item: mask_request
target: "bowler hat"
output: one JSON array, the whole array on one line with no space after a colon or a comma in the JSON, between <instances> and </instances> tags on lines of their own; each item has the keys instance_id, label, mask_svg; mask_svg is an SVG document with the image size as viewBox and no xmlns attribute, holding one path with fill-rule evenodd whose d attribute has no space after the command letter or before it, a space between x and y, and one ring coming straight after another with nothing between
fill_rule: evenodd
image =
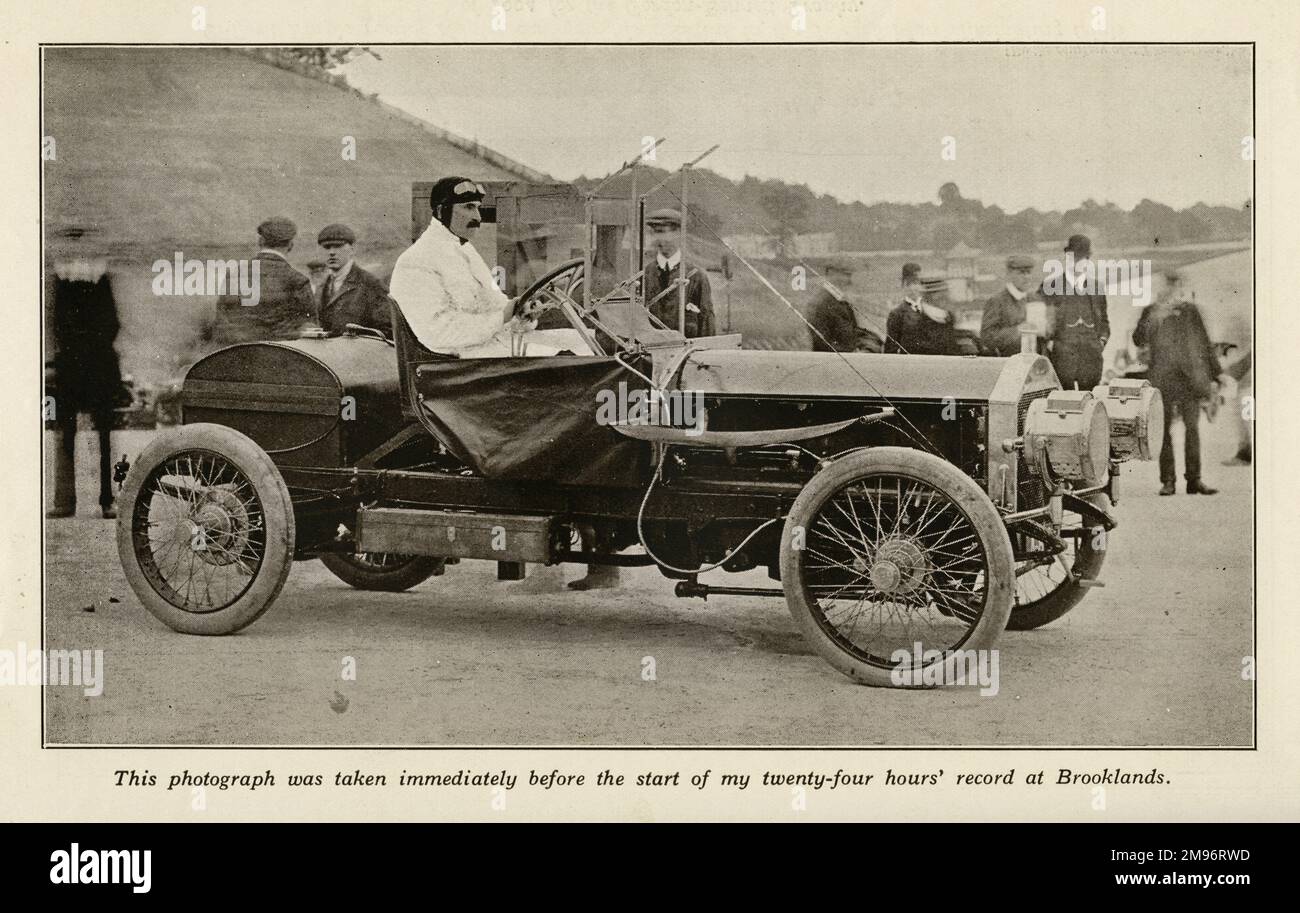
<instances>
[{"instance_id":1,"label":"bowler hat","mask_svg":"<svg viewBox=\"0 0 1300 913\"><path fill-rule=\"evenodd\" d=\"M292 241L296 237L297 227L293 221L285 217L276 216L266 219L257 228L257 232L260 238L267 243L274 244L285 244Z\"/></svg>"},{"instance_id":2,"label":"bowler hat","mask_svg":"<svg viewBox=\"0 0 1300 913\"><path fill-rule=\"evenodd\" d=\"M1064 252L1073 253L1077 256L1090 257L1091 253L1091 242L1088 236L1081 234L1075 234L1070 236L1064 249Z\"/></svg>"},{"instance_id":3,"label":"bowler hat","mask_svg":"<svg viewBox=\"0 0 1300 913\"><path fill-rule=\"evenodd\" d=\"M903 265L901 275L902 282L906 283L913 280L919 279L921 271L920 264L913 262L908 262Z\"/></svg>"},{"instance_id":4,"label":"bowler hat","mask_svg":"<svg viewBox=\"0 0 1300 913\"><path fill-rule=\"evenodd\" d=\"M318 235L318 244L323 245L333 242L351 244L355 244L356 236L352 229L343 223L333 223L323 228Z\"/></svg>"}]
</instances>

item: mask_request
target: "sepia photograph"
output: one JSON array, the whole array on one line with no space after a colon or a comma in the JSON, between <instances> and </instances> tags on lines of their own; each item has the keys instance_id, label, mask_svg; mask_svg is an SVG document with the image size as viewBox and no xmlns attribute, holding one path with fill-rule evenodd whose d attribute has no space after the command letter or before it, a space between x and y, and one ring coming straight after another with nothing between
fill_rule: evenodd
<instances>
[{"instance_id":1,"label":"sepia photograph","mask_svg":"<svg viewBox=\"0 0 1300 913\"><path fill-rule=\"evenodd\" d=\"M934 43L172 45L46 44L40 50L43 535L42 639L0 657L0 676L41 678L43 746L427 748L1251 748L1255 746L1255 49L1251 43Z\"/></svg>"}]
</instances>

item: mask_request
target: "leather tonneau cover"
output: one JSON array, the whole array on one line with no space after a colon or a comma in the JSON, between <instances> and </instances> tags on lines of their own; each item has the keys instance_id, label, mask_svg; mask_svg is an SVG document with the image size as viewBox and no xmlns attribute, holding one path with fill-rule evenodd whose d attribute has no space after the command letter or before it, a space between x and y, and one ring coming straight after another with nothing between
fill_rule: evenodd
<instances>
[{"instance_id":1,"label":"leather tonneau cover","mask_svg":"<svg viewBox=\"0 0 1300 913\"><path fill-rule=\"evenodd\" d=\"M414 384L423 397L424 421L455 455L487 479L549 481L574 484L627 487L644 485L650 470L650 444L621 436L612 427L596 423L599 390L618 391L621 382L630 390L647 388L644 381L611 357L548 357L538 358L452 359L422 364Z\"/></svg>"}]
</instances>

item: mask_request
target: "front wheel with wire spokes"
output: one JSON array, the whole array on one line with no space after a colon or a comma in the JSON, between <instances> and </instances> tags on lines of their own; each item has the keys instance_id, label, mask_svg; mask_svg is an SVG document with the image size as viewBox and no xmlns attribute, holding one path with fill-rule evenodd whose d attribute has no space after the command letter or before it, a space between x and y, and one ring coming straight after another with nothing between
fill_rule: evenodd
<instances>
[{"instance_id":1,"label":"front wheel with wire spokes","mask_svg":"<svg viewBox=\"0 0 1300 913\"><path fill-rule=\"evenodd\" d=\"M233 633L252 623L267 610L281 590L292 564L295 534L294 515L288 490L273 460L247 436L223 425L201 423L177 427L156 437L136 460L125 482L117 526L117 545L125 576L146 609L170 627L184 634L218 635Z\"/></svg>"},{"instance_id":2,"label":"front wheel with wire spokes","mask_svg":"<svg viewBox=\"0 0 1300 913\"><path fill-rule=\"evenodd\" d=\"M976 483L949 462L909 448L883 447L851 453L815 475L797 498L787 518L782 539L781 572L788 608L803 633L833 667L858 682L879 686L916 686L956 680L965 658L958 651L988 650L1006 625L1014 582L1014 559L1007 531L991 501Z\"/></svg>"}]
</instances>

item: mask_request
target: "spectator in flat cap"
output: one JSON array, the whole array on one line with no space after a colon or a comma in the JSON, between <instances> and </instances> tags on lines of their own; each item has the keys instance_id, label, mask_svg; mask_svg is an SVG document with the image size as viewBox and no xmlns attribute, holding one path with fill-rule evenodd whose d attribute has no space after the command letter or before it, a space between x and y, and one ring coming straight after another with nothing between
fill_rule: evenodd
<instances>
[{"instance_id":1,"label":"spectator in flat cap","mask_svg":"<svg viewBox=\"0 0 1300 913\"><path fill-rule=\"evenodd\" d=\"M980 332L981 354L1003 357L1015 355L1021 351L1021 332L1036 329L1027 323L1027 313L1026 302L1035 287L1034 262L1032 258L1022 255L1012 255L1006 259L1006 281L1004 288L988 299L984 307Z\"/></svg>"},{"instance_id":2,"label":"spectator in flat cap","mask_svg":"<svg viewBox=\"0 0 1300 913\"><path fill-rule=\"evenodd\" d=\"M323 228L318 235L318 245L322 248L327 271L318 297L317 314L320 325L331 335L341 335L349 323L379 330L391 338L392 332L389 294L382 281L356 264L354 259L356 236L351 227L335 222Z\"/></svg>"},{"instance_id":3,"label":"spectator in flat cap","mask_svg":"<svg viewBox=\"0 0 1300 913\"><path fill-rule=\"evenodd\" d=\"M918 263L910 262L903 265L901 275L903 301L892 310L887 321L884 352L895 354L926 354L937 355L956 354L956 345L953 315L946 310L925 301L924 284L921 278L921 267Z\"/></svg>"},{"instance_id":4,"label":"spectator in flat cap","mask_svg":"<svg viewBox=\"0 0 1300 913\"><path fill-rule=\"evenodd\" d=\"M879 335L860 325L854 308L847 294L852 288L852 268L845 263L835 262L825 267L825 278L806 311L811 330L813 351L853 352L881 352L883 343Z\"/></svg>"},{"instance_id":5,"label":"spectator in flat cap","mask_svg":"<svg viewBox=\"0 0 1300 913\"><path fill-rule=\"evenodd\" d=\"M290 264L286 256L292 251L297 231L296 225L289 218L273 217L262 222L257 229L259 248L256 255L258 291L255 304L246 307L238 294L223 295L217 300L215 322L211 333L213 341L221 345L252 341L297 339L304 329L314 324L314 304L310 280Z\"/></svg>"},{"instance_id":6,"label":"spectator in flat cap","mask_svg":"<svg viewBox=\"0 0 1300 913\"><path fill-rule=\"evenodd\" d=\"M713 335L715 331L715 320L711 300L711 287L705 271L689 261L683 261L680 248L682 217L678 211L671 209L658 209L647 216L646 223L649 233L649 244L655 255L647 260L643 280L644 299L649 312L666 327L679 330L688 338ZM686 281L685 324L680 326L678 281Z\"/></svg>"},{"instance_id":7,"label":"spectator in flat cap","mask_svg":"<svg viewBox=\"0 0 1300 913\"><path fill-rule=\"evenodd\" d=\"M1091 241L1086 235L1076 234L1070 236L1063 250L1065 257L1060 282L1049 281L1043 285L1043 299L1053 311L1052 325L1048 340L1049 354L1063 388L1087 390L1100 383L1103 371L1103 352L1110 335L1107 298L1097 279L1097 271L1091 259Z\"/></svg>"}]
</instances>

